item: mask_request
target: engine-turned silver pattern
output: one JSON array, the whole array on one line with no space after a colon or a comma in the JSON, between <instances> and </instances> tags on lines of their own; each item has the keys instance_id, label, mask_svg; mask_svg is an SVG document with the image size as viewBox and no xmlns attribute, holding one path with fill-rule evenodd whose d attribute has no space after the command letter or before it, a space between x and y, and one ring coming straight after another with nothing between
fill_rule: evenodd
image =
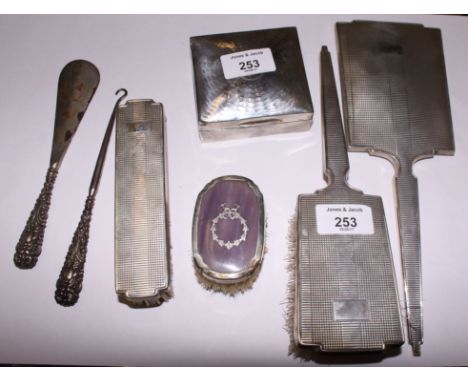
<instances>
[{"instance_id":1,"label":"engine-turned silver pattern","mask_svg":"<svg viewBox=\"0 0 468 382\"><path fill-rule=\"evenodd\" d=\"M116 290L122 300L132 305L158 305L169 297L170 282L169 267L169 239L166 194L165 139L163 106L151 100L132 100L119 107L116 136L115 211L115 278Z\"/></svg>"}]
</instances>

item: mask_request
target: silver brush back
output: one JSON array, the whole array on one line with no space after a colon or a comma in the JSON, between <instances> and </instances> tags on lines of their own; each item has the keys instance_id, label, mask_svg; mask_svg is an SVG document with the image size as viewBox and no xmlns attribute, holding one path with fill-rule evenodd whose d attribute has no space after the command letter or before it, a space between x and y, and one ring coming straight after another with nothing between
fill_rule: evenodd
<instances>
[{"instance_id":1,"label":"silver brush back","mask_svg":"<svg viewBox=\"0 0 468 382\"><path fill-rule=\"evenodd\" d=\"M115 287L121 301L132 306L150 306L159 305L170 297L169 250L169 234L167 208L164 114L162 104L149 100L132 100L120 106L117 118L116 137L115 208Z\"/></svg>"},{"instance_id":2,"label":"silver brush back","mask_svg":"<svg viewBox=\"0 0 468 382\"><path fill-rule=\"evenodd\" d=\"M389 346L400 346L404 341L393 262L382 201L378 196L367 195L350 187L347 182L349 166L331 58L327 48L323 46L321 56L322 110L325 159L325 176L328 182L327 187L312 194L303 194L298 196L297 243L297 275L295 289L294 335L297 345L305 347L316 347L323 351L333 352L370 351L383 351Z\"/></svg>"}]
</instances>

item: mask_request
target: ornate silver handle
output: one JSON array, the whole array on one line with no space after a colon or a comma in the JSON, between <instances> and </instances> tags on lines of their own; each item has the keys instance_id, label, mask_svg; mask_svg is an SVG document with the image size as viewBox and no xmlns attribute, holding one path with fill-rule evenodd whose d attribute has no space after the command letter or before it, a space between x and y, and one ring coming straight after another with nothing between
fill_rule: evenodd
<instances>
[{"instance_id":1,"label":"ornate silver handle","mask_svg":"<svg viewBox=\"0 0 468 382\"><path fill-rule=\"evenodd\" d=\"M82 287L83 277L87 251L87 246L89 238L89 231L95 199L94 194L87 197L84 209L82 213L80 221L74 235L66 257L65 261L58 279L56 285L55 299L57 303L63 306L73 306L78 300Z\"/></svg>"},{"instance_id":2,"label":"ornate silver handle","mask_svg":"<svg viewBox=\"0 0 468 382\"><path fill-rule=\"evenodd\" d=\"M84 209L78 226L75 232L62 269L56 284L55 300L59 304L66 307L74 305L78 300L82 287L89 235L90 225L95 199L98 189L108 146L112 132L116 113L120 102L127 94L126 89L119 89L115 94L125 93L119 97L115 104L108 124L95 167Z\"/></svg>"},{"instance_id":3,"label":"ornate silver handle","mask_svg":"<svg viewBox=\"0 0 468 382\"><path fill-rule=\"evenodd\" d=\"M29 269L35 266L42 250L42 245L46 226L53 188L59 170L53 165L48 168L45 182L28 219L25 227L19 239L14 257L14 262L17 267L23 269Z\"/></svg>"}]
</instances>

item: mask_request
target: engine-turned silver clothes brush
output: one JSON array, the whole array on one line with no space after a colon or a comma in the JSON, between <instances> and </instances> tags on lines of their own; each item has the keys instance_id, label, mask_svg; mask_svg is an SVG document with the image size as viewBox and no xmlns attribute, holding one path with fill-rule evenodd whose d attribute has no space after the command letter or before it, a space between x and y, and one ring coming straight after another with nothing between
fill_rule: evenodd
<instances>
[{"instance_id":1,"label":"engine-turned silver clothes brush","mask_svg":"<svg viewBox=\"0 0 468 382\"><path fill-rule=\"evenodd\" d=\"M366 151L370 154L388 159L395 168L394 188L396 192L398 220L409 340L415 355L419 355L423 341L422 286L420 221L417 178L413 175L412 167L415 162L438 154L451 155L455 150L441 33L439 29L426 28L422 25L378 22L337 23L345 126L349 140L349 150L354 151Z\"/></svg>"},{"instance_id":2,"label":"engine-turned silver clothes brush","mask_svg":"<svg viewBox=\"0 0 468 382\"><path fill-rule=\"evenodd\" d=\"M170 281L169 236L169 228L167 200L166 152L163 105L148 99L146 100L131 100L119 107L116 136L115 181L115 288L120 300L132 307L146 307L160 305L172 296Z\"/></svg>"},{"instance_id":3,"label":"engine-turned silver clothes brush","mask_svg":"<svg viewBox=\"0 0 468 382\"><path fill-rule=\"evenodd\" d=\"M326 352L383 351L388 346L400 345L404 342L401 317L393 263L382 201L380 197L367 195L348 186L347 177L349 166L331 59L327 48L323 46L321 54L321 74L323 133L325 157L324 175L328 183L327 187L312 194L299 194L297 208L297 250L295 262L296 272L293 320L294 339L298 347L314 347Z\"/></svg>"}]
</instances>

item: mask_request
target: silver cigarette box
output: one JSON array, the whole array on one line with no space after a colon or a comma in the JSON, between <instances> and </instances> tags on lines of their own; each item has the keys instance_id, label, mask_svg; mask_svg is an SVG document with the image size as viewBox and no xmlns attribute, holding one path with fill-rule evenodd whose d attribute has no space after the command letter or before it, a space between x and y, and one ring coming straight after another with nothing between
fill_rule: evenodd
<instances>
[{"instance_id":1,"label":"silver cigarette box","mask_svg":"<svg viewBox=\"0 0 468 382\"><path fill-rule=\"evenodd\" d=\"M115 207L115 287L120 300L133 307L158 306L172 296L170 282L169 236L167 198L166 161L165 128L163 105L152 100L131 100L119 107L117 119L116 136Z\"/></svg>"},{"instance_id":2,"label":"silver cigarette box","mask_svg":"<svg viewBox=\"0 0 468 382\"><path fill-rule=\"evenodd\" d=\"M272 134L305 131L311 128L313 113L313 108L296 28L289 27L284 28L190 37L193 63L199 134L202 141L217 141L227 139L245 138Z\"/></svg>"}]
</instances>

